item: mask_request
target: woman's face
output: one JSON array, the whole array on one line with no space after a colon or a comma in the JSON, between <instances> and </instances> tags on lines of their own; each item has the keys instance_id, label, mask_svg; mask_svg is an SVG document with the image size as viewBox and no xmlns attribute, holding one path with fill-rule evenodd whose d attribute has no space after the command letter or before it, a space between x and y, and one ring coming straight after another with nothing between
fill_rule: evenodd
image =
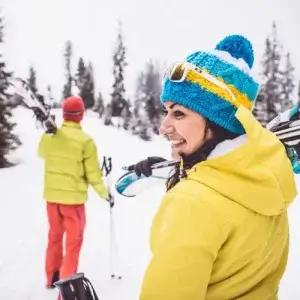
<instances>
[{"instance_id":1,"label":"woman's face","mask_svg":"<svg viewBox=\"0 0 300 300\"><path fill-rule=\"evenodd\" d=\"M164 102L165 110L165 117L162 123L159 132L168 138L171 143L172 157L175 160L180 160L180 152L186 155L190 155L201 147L205 141L211 137L211 133L209 129L205 135L206 127L206 120L199 114L185 107L170 101Z\"/></svg>"}]
</instances>

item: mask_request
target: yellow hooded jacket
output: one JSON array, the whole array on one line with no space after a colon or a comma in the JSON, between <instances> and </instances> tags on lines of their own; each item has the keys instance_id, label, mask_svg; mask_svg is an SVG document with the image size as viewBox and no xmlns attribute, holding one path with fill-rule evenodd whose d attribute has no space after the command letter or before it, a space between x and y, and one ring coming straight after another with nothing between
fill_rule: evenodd
<instances>
[{"instance_id":1,"label":"yellow hooded jacket","mask_svg":"<svg viewBox=\"0 0 300 300\"><path fill-rule=\"evenodd\" d=\"M54 135L43 134L38 147L38 153L45 161L44 192L44 197L47 201L62 204L82 204L86 202L87 198L88 185L91 184L100 197L104 198L108 198L108 191L104 184L101 170L99 164L96 146L92 138L83 132L80 124L73 122L65 121Z\"/></svg>"},{"instance_id":2,"label":"yellow hooded jacket","mask_svg":"<svg viewBox=\"0 0 300 300\"><path fill-rule=\"evenodd\" d=\"M289 244L289 232L287 208L296 196L296 188L292 168L283 146L274 134L263 128L246 108L240 107L236 114L246 131L247 141L242 145L223 155L209 159L194 166L186 179L184 179L166 194L154 219L151 231L151 248L153 255L145 274L139 300L226 300L234 299L251 300L276 300L279 284L286 267Z\"/></svg>"}]
</instances>

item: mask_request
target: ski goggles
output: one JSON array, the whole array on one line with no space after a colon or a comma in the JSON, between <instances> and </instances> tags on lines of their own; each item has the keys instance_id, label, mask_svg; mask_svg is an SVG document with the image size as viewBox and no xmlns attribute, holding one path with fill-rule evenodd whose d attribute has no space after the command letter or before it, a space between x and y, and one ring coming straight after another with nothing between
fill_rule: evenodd
<instances>
[{"instance_id":1,"label":"ski goggles","mask_svg":"<svg viewBox=\"0 0 300 300\"><path fill-rule=\"evenodd\" d=\"M191 63L187 62L175 62L171 67L167 69L163 77L163 82L168 79L172 82L177 83L179 83L187 80L188 78L189 73L195 73L205 79L211 83L224 90L230 95L230 102L236 106L238 106L238 104L236 98L233 93L228 87L227 85L217 79L213 76L206 72L201 68Z\"/></svg>"}]
</instances>

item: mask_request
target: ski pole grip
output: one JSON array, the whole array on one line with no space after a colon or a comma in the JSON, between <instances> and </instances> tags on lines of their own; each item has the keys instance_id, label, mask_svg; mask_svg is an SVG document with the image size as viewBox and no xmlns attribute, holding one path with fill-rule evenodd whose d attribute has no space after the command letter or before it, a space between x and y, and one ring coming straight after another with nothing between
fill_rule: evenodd
<instances>
[{"instance_id":1,"label":"ski pole grip","mask_svg":"<svg viewBox=\"0 0 300 300\"><path fill-rule=\"evenodd\" d=\"M110 156L108 159L109 163L108 161L108 172L110 173L112 170L112 160Z\"/></svg>"},{"instance_id":2,"label":"ski pole grip","mask_svg":"<svg viewBox=\"0 0 300 300\"><path fill-rule=\"evenodd\" d=\"M101 169L103 172L104 170L104 176L108 176L111 173L112 169L112 162L111 157L108 157L108 159L105 155L103 158L103 163Z\"/></svg>"}]
</instances>

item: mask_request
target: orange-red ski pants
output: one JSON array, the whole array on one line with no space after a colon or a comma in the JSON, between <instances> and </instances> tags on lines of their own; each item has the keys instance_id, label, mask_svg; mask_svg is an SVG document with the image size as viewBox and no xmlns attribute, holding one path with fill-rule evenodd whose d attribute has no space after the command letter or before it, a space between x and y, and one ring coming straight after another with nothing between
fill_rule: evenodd
<instances>
[{"instance_id":1,"label":"orange-red ski pants","mask_svg":"<svg viewBox=\"0 0 300 300\"><path fill-rule=\"evenodd\" d=\"M64 279L69 276L77 272L80 251L82 246L85 224L86 224L85 207L84 205L66 205L51 203L47 203L47 212L49 225L48 240L48 244L46 254L46 261L45 268L47 280L47 283L51 283L54 272L59 271L60 279ZM65 248L65 254L63 257L63 239L64 233L66 233Z\"/></svg>"}]
</instances>

